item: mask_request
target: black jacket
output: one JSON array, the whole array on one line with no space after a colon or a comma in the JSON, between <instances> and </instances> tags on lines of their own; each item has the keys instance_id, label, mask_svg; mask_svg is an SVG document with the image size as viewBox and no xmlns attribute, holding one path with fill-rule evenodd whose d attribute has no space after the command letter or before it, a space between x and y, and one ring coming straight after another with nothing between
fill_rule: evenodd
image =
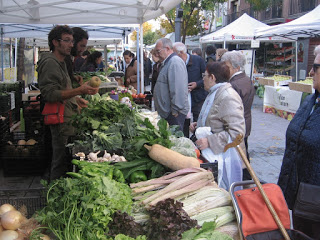
<instances>
[{"instance_id":1,"label":"black jacket","mask_svg":"<svg viewBox=\"0 0 320 240\"><path fill-rule=\"evenodd\" d=\"M191 95L192 105L196 103L203 102L208 94L208 92L204 90L204 85L202 75L205 71L205 63L203 59L199 56L195 55L191 55L189 54L190 57L187 65L188 79L188 83L192 82L196 82L197 83L197 87L192 91L191 90Z\"/></svg>"},{"instance_id":2,"label":"black jacket","mask_svg":"<svg viewBox=\"0 0 320 240\"><path fill-rule=\"evenodd\" d=\"M283 192L289 208L292 209L294 204L297 191L300 182L303 182L320 186L320 156L319 152L320 140L320 106L310 115L310 113L314 105L318 93L310 95L304 100L288 127L286 134L286 147L278 182L278 184L281 188Z\"/></svg>"}]
</instances>

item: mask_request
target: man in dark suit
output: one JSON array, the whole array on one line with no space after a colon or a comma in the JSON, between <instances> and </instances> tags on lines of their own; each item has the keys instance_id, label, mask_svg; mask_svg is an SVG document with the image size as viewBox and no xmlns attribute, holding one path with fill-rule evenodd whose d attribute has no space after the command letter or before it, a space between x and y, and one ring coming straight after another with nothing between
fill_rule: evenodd
<instances>
[{"instance_id":1,"label":"man in dark suit","mask_svg":"<svg viewBox=\"0 0 320 240\"><path fill-rule=\"evenodd\" d=\"M244 71L244 67L246 62L245 56L239 51L230 51L232 52L227 52L222 55L221 61L226 62L230 70L230 83L234 89L238 92L243 102L244 109L244 113L246 129L246 133L244 137L245 147L246 145L247 157L249 161L248 146L248 136L250 135L251 131L252 118L251 115L251 109L254 97L255 91L253 83ZM249 173L244 173L243 180L251 179Z\"/></svg>"},{"instance_id":2,"label":"man in dark suit","mask_svg":"<svg viewBox=\"0 0 320 240\"><path fill-rule=\"evenodd\" d=\"M195 55L188 54L186 47L182 42L176 42L173 46L174 51L186 64L188 75L188 88L191 95L191 112L193 116L193 122L197 121L204 101L208 93L204 89L204 87L202 75L205 71L205 62L202 57ZM189 137L189 133L190 117L189 121L185 120L184 132L185 136Z\"/></svg>"}]
</instances>

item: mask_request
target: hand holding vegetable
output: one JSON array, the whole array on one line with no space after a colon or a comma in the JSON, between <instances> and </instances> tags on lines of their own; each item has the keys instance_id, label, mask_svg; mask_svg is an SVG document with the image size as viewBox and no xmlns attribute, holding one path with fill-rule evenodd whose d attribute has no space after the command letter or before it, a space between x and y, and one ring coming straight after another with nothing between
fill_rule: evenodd
<instances>
[{"instance_id":1,"label":"hand holding vegetable","mask_svg":"<svg viewBox=\"0 0 320 240\"><path fill-rule=\"evenodd\" d=\"M79 87L80 89L82 94L86 94L93 95L97 93L98 93L99 89L98 87L96 88L92 87L87 83L89 82L87 82L83 84Z\"/></svg>"}]
</instances>

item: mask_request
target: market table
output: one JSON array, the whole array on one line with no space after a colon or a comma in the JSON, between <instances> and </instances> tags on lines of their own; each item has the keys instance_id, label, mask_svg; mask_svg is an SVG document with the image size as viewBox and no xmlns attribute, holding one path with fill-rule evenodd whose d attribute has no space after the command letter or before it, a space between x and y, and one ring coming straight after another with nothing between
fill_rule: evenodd
<instances>
[{"instance_id":1,"label":"market table","mask_svg":"<svg viewBox=\"0 0 320 240\"><path fill-rule=\"evenodd\" d=\"M303 93L299 91L290 90L289 87L283 86L274 87L265 85L265 88L263 106L263 112L268 113L272 113L277 115L288 120L291 120L300 106L301 101Z\"/></svg>"}]
</instances>

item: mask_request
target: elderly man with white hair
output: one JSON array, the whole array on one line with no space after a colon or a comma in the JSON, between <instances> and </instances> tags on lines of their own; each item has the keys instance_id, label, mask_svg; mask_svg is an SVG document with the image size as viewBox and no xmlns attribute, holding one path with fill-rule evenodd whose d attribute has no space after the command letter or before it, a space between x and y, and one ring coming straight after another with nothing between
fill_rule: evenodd
<instances>
[{"instance_id":1,"label":"elderly man with white hair","mask_svg":"<svg viewBox=\"0 0 320 240\"><path fill-rule=\"evenodd\" d=\"M204 89L204 84L203 80L202 75L205 71L205 62L203 58L199 56L187 53L187 49L185 45L181 42L175 42L173 45L173 50L185 63L187 68L188 76L188 89L191 95L191 112L193 116L193 122L197 121L204 101L208 93ZM186 119L184 126L184 133L186 137L189 137L189 131L190 119Z\"/></svg>"},{"instance_id":2,"label":"elderly man with white hair","mask_svg":"<svg viewBox=\"0 0 320 240\"><path fill-rule=\"evenodd\" d=\"M185 64L181 58L176 55L173 51L173 46L171 40L166 38L162 38L156 41L156 45L154 49L154 53L161 63L160 71L154 88L154 102L155 108L158 112L161 117L168 121L169 125L178 125L182 131L183 130L184 122L189 110L188 95L188 79L187 70Z\"/></svg>"},{"instance_id":3,"label":"elderly man with white hair","mask_svg":"<svg viewBox=\"0 0 320 240\"><path fill-rule=\"evenodd\" d=\"M221 61L226 62L230 70L230 83L232 86L240 96L242 100L244 108L244 115L245 119L246 131L244 138L244 140L246 147L248 161L249 160L248 147L248 136L250 135L251 131L252 118L251 115L251 109L255 92L254 86L252 82L249 78L244 71L244 67L246 62L245 56L239 51L230 51L232 52L227 52L222 55ZM248 172L243 172L243 180L250 179L251 178Z\"/></svg>"}]
</instances>

